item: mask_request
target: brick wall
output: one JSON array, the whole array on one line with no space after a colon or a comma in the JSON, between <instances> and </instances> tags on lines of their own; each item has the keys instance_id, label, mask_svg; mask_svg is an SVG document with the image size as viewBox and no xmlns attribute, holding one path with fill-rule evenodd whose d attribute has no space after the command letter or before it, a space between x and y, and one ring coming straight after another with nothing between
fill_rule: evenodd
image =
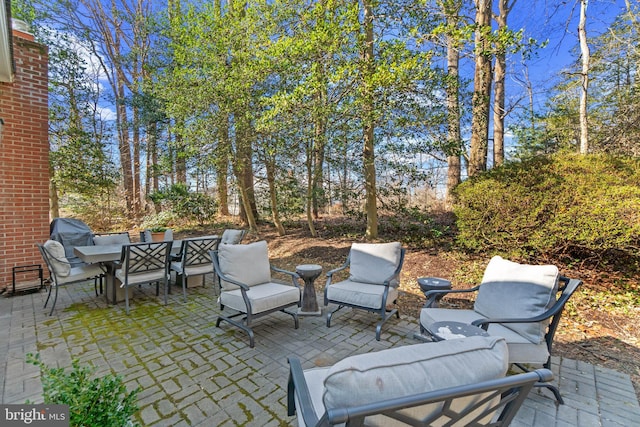
<instances>
[{"instance_id":1,"label":"brick wall","mask_svg":"<svg viewBox=\"0 0 640 427\"><path fill-rule=\"evenodd\" d=\"M47 69L48 55L46 47L34 42L31 35L14 30L13 35L14 58L16 67L15 80L9 83L0 82L0 116L5 122L0 144L0 289L12 282L12 267L19 265L34 264L41 264L47 277L46 268L34 243L46 241L49 234L49 153L48 130L48 84Z\"/></svg>"}]
</instances>

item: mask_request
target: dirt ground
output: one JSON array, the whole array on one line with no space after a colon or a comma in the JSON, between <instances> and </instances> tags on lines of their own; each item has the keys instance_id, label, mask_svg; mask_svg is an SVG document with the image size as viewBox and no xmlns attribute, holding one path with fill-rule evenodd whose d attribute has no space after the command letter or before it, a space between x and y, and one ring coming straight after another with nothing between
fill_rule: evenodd
<instances>
[{"instance_id":1,"label":"dirt ground","mask_svg":"<svg viewBox=\"0 0 640 427\"><path fill-rule=\"evenodd\" d=\"M638 297L631 298L627 304L617 299L610 298L611 294L629 292L629 287L621 288L621 276L615 273L583 270L575 271L559 266L562 275L583 280L583 285L567 304L554 342L553 353L559 355L616 370L630 375L637 394L640 399L640 321L640 307L633 303ZM470 278L480 277L489 259L473 259L450 250L414 247L405 246L407 251L401 275L400 296L398 303L401 313L418 318L424 299L416 281L419 277L441 277L451 280L454 288L467 288L475 285ZM361 234L338 232L319 226L318 237L313 238L304 227L288 227L286 236L279 237L271 226L261 226L259 233L247 236L246 241L265 240L269 243L270 257L277 266L291 270L298 264L311 263L323 265L325 271L343 265L351 243L360 239ZM471 300L459 298L459 293L457 298L444 298L440 306L469 307ZM316 285L318 292L324 288L324 280L317 280ZM640 290L634 284L636 294Z\"/></svg>"}]
</instances>

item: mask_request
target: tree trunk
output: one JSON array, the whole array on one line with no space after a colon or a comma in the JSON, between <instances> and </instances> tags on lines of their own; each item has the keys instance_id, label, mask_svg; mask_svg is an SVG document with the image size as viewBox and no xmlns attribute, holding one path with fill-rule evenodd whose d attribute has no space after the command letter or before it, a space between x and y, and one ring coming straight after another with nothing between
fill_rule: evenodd
<instances>
[{"instance_id":1,"label":"tree trunk","mask_svg":"<svg viewBox=\"0 0 640 427\"><path fill-rule=\"evenodd\" d=\"M580 109L580 145L579 149L581 154L587 154L589 150L588 133L588 124L587 101L589 78L589 73L590 51L587 41L586 26L586 13L588 4L588 0L581 0L580 17L578 31L580 44L580 48L582 60L581 86Z\"/></svg>"},{"instance_id":2,"label":"tree trunk","mask_svg":"<svg viewBox=\"0 0 640 427\"><path fill-rule=\"evenodd\" d=\"M496 47L497 53L494 75L495 82L493 119L494 129L493 136L494 140L493 161L493 166L498 166L504 164L504 122L506 114L505 107L505 88L506 66L506 46L499 40ZM495 18L498 25L498 29L499 33L507 30L507 18L516 0L513 0L510 5L508 0L499 0L499 13Z\"/></svg>"},{"instance_id":3,"label":"tree trunk","mask_svg":"<svg viewBox=\"0 0 640 427\"><path fill-rule=\"evenodd\" d=\"M229 212L228 193L228 172L230 153L231 153L229 135L229 118L227 113L221 112L221 122L219 128L218 147L216 159L215 163L217 188L219 203L219 214L222 216L227 216L231 213Z\"/></svg>"},{"instance_id":4,"label":"tree trunk","mask_svg":"<svg viewBox=\"0 0 640 427\"><path fill-rule=\"evenodd\" d=\"M446 17L448 31L446 36L447 54L447 75L448 79L446 88L447 102L447 137L448 141L447 148L447 201L450 205L452 201L451 195L453 190L461 181L461 167L460 154L462 151L462 144L460 120L459 83L459 43L453 31L458 28L458 18L461 7L461 0L457 0L449 1L445 0L441 2L441 7Z\"/></svg>"},{"instance_id":5,"label":"tree trunk","mask_svg":"<svg viewBox=\"0 0 640 427\"><path fill-rule=\"evenodd\" d=\"M246 123L242 113L234 115L236 118L240 118L236 123L236 152L234 166L234 171L238 185L242 203L240 213L241 218L245 221L252 232L257 232L257 217L255 214L255 208L256 210L253 188L252 152L251 141L249 137L249 124Z\"/></svg>"},{"instance_id":6,"label":"tree trunk","mask_svg":"<svg viewBox=\"0 0 640 427\"><path fill-rule=\"evenodd\" d=\"M375 167L374 136L375 119L373 85L372 81L375 70L373 44L373 9L371 0L363 0L364 14L364 21L365 43L363 47L362 83L363 112L362 110L363 124L363 158L366 199L366 214L367 218L366 237L369 240L376 239L378 235L377 200L376 175Z\"/></svg>"},{"instance_id":7,"label":"tree trunk","mask_svg":"<svg viewBox=\"0 0 640 427\"><path fill-rule=\"evenodd\" d=\"M283 236L286 234L285 229L281 221L278 207L277 196L277 187L275 181L275 167L276 169L275 161L271 158L267 158L269 159L265 159L265 165L269 189L271 209L272 211L272 219L278 235Z\"/></svg>"},{"instance_id":8,"label":"tree trunk","mask_svg":"<svg viewBox=\"0 0 640 427\"><path fill-rule=\"evenodd\" d=\"M314 148L314 141L309 141L306 145L306 154L307 184L306 210L308 227L312 237L318 237L313 222L313 214L314 186L313 180L314 176L313 160Z\"/></svg>"},{"instance_id":9,"label":"tree trunk","mask_svg":"<svg viewBox=\"0 0 640 427\"><path fill-rule=\"evenodd\" d=\"M50 218L51 219L60 217L58 193L56 183L54 177L54 169L50 163L49 170L50 182L49 186Z\"/></svg>"},{"instance_id":10,"label":"tree trunk","mask_svg":"<svg viewBox=\"0 0 640 427\"><path fill-rule=\"evenodd\" d=\"M472 118L470 155L468 169L468 176L474 176L486 170L488 146L488 135L492 78L491 67L491 46L488 37L491 31L491 0L476 0L476 15L475 22L477 26L475 33L475 48L474 90L472 100Z\"/></svg>"}]
</instances>

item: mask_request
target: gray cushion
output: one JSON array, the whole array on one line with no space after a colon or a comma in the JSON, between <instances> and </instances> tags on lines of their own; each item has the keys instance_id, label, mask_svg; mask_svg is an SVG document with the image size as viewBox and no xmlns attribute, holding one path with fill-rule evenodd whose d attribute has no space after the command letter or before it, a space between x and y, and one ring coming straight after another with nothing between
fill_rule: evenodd
<instances>
[{"instance_id":1,"label":"gray cushion","mask_svg":"<svg viewBox=\"0 0 640 427\"><path fill-rule=\"evenodd\" d=\"M257 314L273 309L297 304L300 299L300 290L293 286L271 282L252 286L247 293L251 306L251 314ZM222 292L220 296L220 303L224 306L240 312L246 313L247 309L239 287L235 290Z\"/></svg>"},{"instance_id":2,"label":"gray cushion","mask_svg":"<svg viewBox=\"0 0 640 427\"><path fill-rule=\"evenodd\" d=\"M218 259L220 268L223 274L229 278L250 286L266 283L271 281L270 265L268 258L268 249L266 241L260 241L245 245L220 245L218 251ZM232 290L238 287L228 282L222 281L223 290Z\"/></svg>"},{"instance_id":3,"label":"gray cushion","mask_svg":"<svg viewBox=\"0 0 640 427\"><path fill-rule=\"evenodd\" d=\"M239 244L244 237L245 231L236 229L225 229L221 237L221 244Z\"/></svg>"},{"instance_id":4,"label":"gray cushion","mask_svg":"<svg viewBox=\"0 0 640 427\"><path fill-rule=\"evenodd\" d=\"M504 377L508 367L508 351L504 339L499 337L471 337L469 338L405 346L346 358L332 366L325 377L323 401L326 408L353 406L445 388Z\"/></svg>"},{"instance_id":5,"label":"gray cushion","mask_svg":"<svg viewBox=\"0 0 640 427\"><path fill-rule=\"evenodd\" d=\"M50 257L51 267L56 275L60 277L64 277L69 276L71 270L71 266L67 259L65 255L65 250L63 246L60 242L52 240L47 240L43 246L46 250Z\"/></svg>"},{"instance_id":6,"label":"gray cushion","mask_svg":"<svg viewBox=\"0 0 640 427\"><path fill-rule=\"evenodd\" d=\"M126 278L123 269L118 269L115 274L115 277L121 281L121 287L125 287L125 279L128 285L147 283L158 281L164 281L167 276L164 269L153 270L145 272L130 274Z\"/></svg>"},{"instance_id":7,"label":"gray cushion","mask_svg":"<svg viewBox=\"0 0 640 427\"><path fill-rule=\"evenodd\" d=\"M71 268L69 275L58 279L57 285L62 285L68 283L79 281L88 280L92 279L103 274L105 272L96 264L91 264L87 265L81 266Z\"/></svg>"},{"instance_id":8,"label":"gray cushion","mask_svg":"<svg viewBox=\"0 0 640 427\"><path fill-rule=\"evenodd\" d=\"M327 297L329 300L342 302L352 304L357 306L378 309L382 308L382 298L385 287L368 283L354 282L350 280L346 280L341 282L331 284L327 289ZM386 302L392 302L396 300L398 296L398 289L390 286Z\"/></svg>"},{"instance_id":9,"label":"gray cushion","mask_svg":"<svg viewBox=\"0 0 640 427\"><path fill-rule=\"evenodd\" d=\"M350 255L350 281L376 284L381 285L393 275L399 264L401 253L401 244L398 242L376 244L356 243L352 244ZM398 286L398 281L394 280L391 286Z\"/></svg>"},{"instance_id":10,"label":"gray cushion","mask_svg":"<svg viewBox=\"0 0 640 427\"><path fill-rule=\"evenodd\" d=\"M558 286L559 272L557 267L552 265L532 265L520 264L495 256L490 261L485 271L474 306L475 311L488 318L529 318L543 313L555 303ZM541 343L544 339L549 320L540 323L504 324L507 328L511 329L525 337L533 343Z\"/></svg>"},{"instance_id":11,"label":"gray cushion","mask_svg":"<svg viewBox=\"0 0 640 427\"><path fill-rule=\"evenodd\" d=\"M129 244L130 240L129 235L125 233L119 233L115 234L103 235L94 236L93 240L95 245L106 245Z\"/></svg>"}]
</instances>

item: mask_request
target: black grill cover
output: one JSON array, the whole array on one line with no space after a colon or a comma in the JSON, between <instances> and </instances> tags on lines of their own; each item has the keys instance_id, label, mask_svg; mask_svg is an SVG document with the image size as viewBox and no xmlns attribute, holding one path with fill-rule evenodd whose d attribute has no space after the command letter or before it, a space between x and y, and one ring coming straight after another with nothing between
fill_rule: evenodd
<instances>
[{"instance_id":1,"label":"black grill cover","mask_svg":"<svg viewBox=\"0 0 640 427\"><path fill-rule=\"evenodd\" d=\"M90 228L82 220L71 218L55 218L50 225L50 238L59 242L65 247L65 254L67 258L72 265L78 265L83 263L74 255L73 248L76 246L86 246L93 245L93 234Z\"/></svg>"}]
</instances>

